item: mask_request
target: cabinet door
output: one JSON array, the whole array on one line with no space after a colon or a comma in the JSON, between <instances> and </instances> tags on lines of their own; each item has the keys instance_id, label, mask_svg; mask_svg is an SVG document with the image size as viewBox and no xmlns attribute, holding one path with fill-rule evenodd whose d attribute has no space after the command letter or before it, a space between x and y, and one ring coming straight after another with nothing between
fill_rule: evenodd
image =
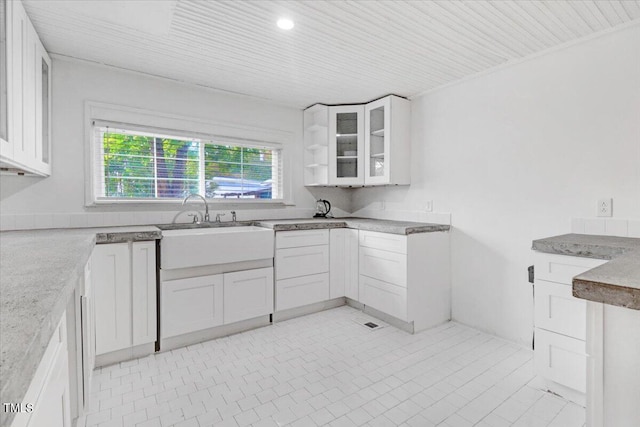
<instances>
[{"instance_id":1,"label":"cabinet door","mask_svg":"<svg viewBox=\"0 0 640 427\"><path fill-rule=\"evenodd\" d=\"M223 274L205 276L161 282L161 338L167 338L222 325L223 321Z\"/></svg>"},{"instance_id":2,"label":"cabinet door","mask_svg":"<svg viewBox=\"0 0 640 427\"><path fill-rule=\"evenodd\" d=\"M93 293L91 260L85 265L84 284L84 294L81 298L82 334L82 350L83 378L84 382L83 387L83 399L85 408L88 407L93 374L95 367L95 298Z\"/></svg>"},{"instance_id":3,"label":"cabinet door","mask_svg":"<svg viewBox=\"0 0 640 427\"><path fill-rule=\"evenodd\" d=\"M96 354L99 355L130 347L132 342L132 327L131 282L130 273L131 269L129 245L125 243L118 244L105 244L96 246L92 256L92 280L95 299L96 334Z\"/></svg>"},{"instance_id":4,"label":"cabinet door","mask_svg":"<svg viewBox=\"0 0 640 427\"><path fill-rule=\"evenodd\" d=\"M9 142L8 132L10 116L9 109L10 102L9 101L9 65L11 62L9 55L10 55L9 43L11 38L9 33L10 23L10 13L11 1L7 0L0 0L0 155L11 156L12 152Z\"/></svg>"},{"instance_id":5,"label":"cabinet door","mask_svg":"<svg viewBox=\"0 0 640 427\"><path fill-rule=\"evenodd\" d=\"M34 410L29 419L27 426L32 427L50 426L51 427L71 427L70 404L69 370L66 331L66 325L63 321L61 326L55 332L48 349L55 345L55 353L47 372L42 387L37 395L37 399L34 403ZM13 426L21 425L17 419ZM30 394L31 389L26 393Z\"/></svg>"},{"instance_id":6,"label":"cabinet door","mask_svg":"<svg viewBox=\"0 0 640 427\"><path fill-rule=\"evenodd\" d=\"M366 247L361 247L359 251L359 264L360 274L390 283L407 288L407 255Z\"/></svg>"},{"instance_id":7,"label":"cabinet door","mask_svg":"<svg viewBox=\"0 0 640 427\"><path fill-rule=\"evenodd\" d=\"M329 108L329 185L343 185L347 186L364 184L364 167L363 162L364 140L363 136L364 128L363 118L364 114L364 106L358 105L354 106L338 106Z\"/></svg>"},{"instance_id":8,"label":"cabinet door","mask_svg":"<svg viewBox=\"0 0 640 427\"><path fill-rule=\"evenodd\" d=\"M330 299L345 296L354 300L358 301L358 230L346 229L334 229L330 231Z\"/></svg>"},{"instance_id":9,"label":"cabinet door","mask_svg":"<svg viewBox=\"0 0 640 427\"><path fill-rule=\"evenodd\" d=\"M22 117L22 141L15 153L15 159L25 165L31 168L36 167L36 78L36 45L39 40L34 28L26 18L25 39L23 57L23 85L22 90L23 94Z\"/></svg>"},{"instance_id":10,"label":"cabinet door","mask_svg":"<svg viewBox=\"0 0 640 427\"><path fill-rule=\"evenodd\" d=\"M277 231L275 239L275 245L276 249L310 246L325 245L329 243L329 230L316 229L314 230Z\"/></svg>"},{"instance_id":11,"label":"cabinet door","mask_svg":"<svg viewBox=\"0 0 640 427\"><path fill-rule=\"evenodd\" d=\"M40 40L36 38L35 43L35 103L34 107L35 119L34 136L35 152L34 167L40 172L46 175L50 175L50 161L51 139L50 134L51 126L50 122L51 106L51 61Z\"/></svg>"},{"instance_id":12,"label":"cabinet door","mask_svg":"<svg viewBox=\"0 0 640 427\"><path fill-rule=\"evenodd\" d=\"M408 321L407 298L407 291L406 287L397 286L393 284L362 275L360 275L359 284L360 288L359 290L360 302L364 304L404 321Z\"/></svg>"},{"instance_id":13,"label":"cabinet door","mask_svg":"<svg viewBox=\"0 0 640 427\"><path fill-rule=\"evenodd\" d=\"M563 385L584 393L586 390L586 375L587 363L586 346L585 341L546 331L542 329L535 328L535 343L534 362L536 373L544 377Z\"/></svg>"},{"instance_id":14,"label":"cabinet door","mask_svg":"<svg viewBox=\"0 0 640 427\"><path fill-rule=\"evenodd\" d=\"M293 278L276 281L276 305L275 309L279 311L302 306L318 302L329 300L329 274L327 273L313 275Z\"/></svg>"},{"instance_id":15,"label":"cabinet door","mask_svg":"<svg viewBox=\"0 0 640 427\"><path fill-rule=\"evenodd\" d=\"M224 323L227 324L256 317L273 313L274 297L273 267L228 273L224 274Z\"/></svg>"},{"instance_id":16,"label":"cabinet door","mask_svg":"<svg viewBox=\"0 0 640 427\"><path fill-rule=\"evenodd\" d=\"M390 112L391 98L387 97L367 104L365 108L365 139L364 154L365 184L369 185L384 184L390 183L390 144L391 116Z\"/></svg>"},{"instance_id":17,"label":"cabinet door","mask_svg":"<svg viewBox=\"0 0 640 427\"><path fill-rule=\"evenodd\" d=\"M11 25L8 29L9 45L8 60L8 88L9 102L11 114L9 117L8 128L9 144L2 144L2 150L0 154L14 160L21 160L24 158L23 137L23 77L25 65L27 59L24 53L27 41L27 32L28 22L25 10L20 1L7 1L10 6L7 10L10 15L9 21Z\"/></svg>"},{"instance_id":18,"label":"cabinet door","mask_svg":"<svg viewBox=\"0 0 640 427\"><path fill-rule=\"evenodd\" d=\"M327 272L329 271L329 249L328 245L320 245L318 246L310 246L295 248L280 249L276 250L275 262L276 270L276 280Z\"/></svg>"},{"instance_id":19,"label":"cabinet door","mask_svg":"<svg viewBox=\"0 0 640 427\"><path fill-rule=\"evenodd\" d=\"M155 242L133 242L131 251L132 263L132 318L133 346L137 345L155 342L157 338L156 293L156 247Z\"/></svg>"},{"instance_id":20,"label":"cabinet door","mask_svg":"<svg viewBox=\"0 0 640 427\"><path fill-rule=\"evenodd\" d=\"M572 296L572 286L567 284L561 284L540 280L535 280L535 301L534 305L535 321L535 326L541 328L582 340L586 340L586 311L587 301Z\"/></svg>"}]
</instances>

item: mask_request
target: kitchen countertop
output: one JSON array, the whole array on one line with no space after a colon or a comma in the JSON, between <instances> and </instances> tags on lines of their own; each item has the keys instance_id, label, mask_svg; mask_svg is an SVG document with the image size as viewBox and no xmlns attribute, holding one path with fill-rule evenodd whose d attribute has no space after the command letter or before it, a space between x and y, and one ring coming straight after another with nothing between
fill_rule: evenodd
<instances>
[{"instance_id":1,"label":"kitchen countertop","mask_svg":"<svg viewBox=\"0 0 640 427\"><path fill-rule=\"evenodd\" d=\"M416 222L385 220L351 217L344 218L293 219L281 220L267 220L255 221L254 224L260 226L275 229L273 230L277 231L343 228L351 228L360 230L373 231L394 234L407 235L417 233L447 231L451 228L449 225Z\"/></svg>"},{"instance_id":2,"label":"kitchen countertop","mask_svg":"<svg viewBox=\"0 0 640 427\"><path fill-rule=\"evenodd\" d=\"M565 255L610 260L609 262L579 275L573 278L573 295L580 298L632 309L640 310L640 238L635 238L574 234L568 234L533 241L532 249L544 252Z\"/></svg>"},{"instance_id":3,"label":"kitchen countertop","mask_svg":"<svg viewBox=\"0 0 640 427\"><path fill-rule=\"evenodd\" d=\"M0 364L1 394L3 402L21 402L41 360L47 345L74 291L83 277L85 265L95 244L153 240L162 238L161 230L154 226L131 226L73 229L57 229L0 232ZM250 221L254 225L269 228L277 231L314 229L349 228L405 235L424 232L448 231L450 225L357 218L339 218L335 219L309 219L265 220ZM1 412L0 425L10 425L13 413Z\"/></svg>"},{"instance_id":4,"label":"kitchen countertop","mask_svg":"<svg viewBox=\"0 0 640 427\"><path fill-rule=\"evenodd\" d=\"M33 377L55 328L58 324L70 298L84 274L84 269L95 243L116 242L131 240L152 240L160 237L160 232L156 227L143 226L139 227L122 227L17 231L0 232L0 370L2 402L21 402ZM0 425L9 425L14 414L2 411Z\"/></svg>"}]
</instances>

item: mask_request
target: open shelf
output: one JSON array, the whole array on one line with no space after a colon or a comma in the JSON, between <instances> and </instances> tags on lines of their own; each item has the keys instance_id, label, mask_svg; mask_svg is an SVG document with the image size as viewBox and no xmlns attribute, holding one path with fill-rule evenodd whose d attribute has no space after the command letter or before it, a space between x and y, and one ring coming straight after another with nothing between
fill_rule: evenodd
<instances>
[{"instance_id":1,"label":"open shelf","mask_svg":"<svg viewBox=\"0 0 640 427\"><path fill-rule=\"evenodd\" d=\"M383 152L381 153L374 153L370 154L370 158L383 158L385 157L385 153Z\"/></svg>"},{"instance_id":2,"label":"open shelf","mask_svg":"<svg viewBox=\"0 0 640 427\"><path fill-rule=\"evenodd\" d=\"M336 137L340 138L343 137L356 137L359 135L356 133L339 133L341 134L336 134Z\"/></svg>"},{"instance_id":3,"label":"open shelf","mask_svg":"<svg viewBox=\"0 0 640 427\"><path fill-rule=\"evenodd\" d=\"M313 163L315 164L309 164L304 166L307 168L315 168L324 167L328 167L328 165L327 164L317 163Z\"/></svg>"},{"instance_id":4,"label":"open shelf","mask_svg":"<svg viewBox=\"0 0 640 427\"><path fill-rule=\"evenodd\" d=\"M370 132L371 135L373 136L377 136L381 137L384 136L385 130L384 128L376 130Z\"/></svg>"},{"instance_id":5,"label":"open shelf","mask_svg":"<svg viewBox=\"0 0 640 427\"><path fill-rule=\"evenodd\" d=\"M349 160L356 159L359 157L357 156L337 156L337 159L342 160Z\"/></svg>"},{"instance_id":6,"label":"open shelf","mask_svg":"<svg viewBox=\"0 0 640 427\"><path fill-rule=\"evenodd\" d=\"M325 125L317 124L313 124L309 126L307 126L305 130L312 132L321 131L327 131L328 129L329 128Z\"/></svg>"}]
</instances>

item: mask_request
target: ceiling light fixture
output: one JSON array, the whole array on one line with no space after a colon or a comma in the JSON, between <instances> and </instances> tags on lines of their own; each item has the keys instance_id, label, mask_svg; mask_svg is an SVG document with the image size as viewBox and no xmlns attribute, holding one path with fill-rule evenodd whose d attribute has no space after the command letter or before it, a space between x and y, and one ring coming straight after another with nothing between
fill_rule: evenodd
<instances>
[{"instance_id":1,"label":"ceiling light fixture","mask_svg":"<svg viewBox=\"0 0 640 427\"><path fill-rule=\"evenodd\" d=\"M294 27L294 23L291 19L285 18L280 18L277 22L277 26L281 29L286 30L290 30Z\"/></svg>"}]
</instances>

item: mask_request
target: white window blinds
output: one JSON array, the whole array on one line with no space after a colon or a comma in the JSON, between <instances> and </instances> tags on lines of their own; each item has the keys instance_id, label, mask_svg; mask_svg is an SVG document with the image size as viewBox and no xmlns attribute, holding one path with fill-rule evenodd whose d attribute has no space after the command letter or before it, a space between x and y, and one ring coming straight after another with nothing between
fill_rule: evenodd
<instances>
[{"instance_id":1,"label":"white window blinds","mask_svg":"<svg viewBox=\"0 0 640 427\"><path fill-rule=\"evenodd\" d=\"M201 194L210 199L220 198L245 199L282 199L282 154L280 148L253 141L248 142L187 135L170 135L168 131L156 131L137 126L103 122L93 122L93 170L94 196L96 200L163 200L180 199L191 193Z\"/></svg>"}]
</instances>

